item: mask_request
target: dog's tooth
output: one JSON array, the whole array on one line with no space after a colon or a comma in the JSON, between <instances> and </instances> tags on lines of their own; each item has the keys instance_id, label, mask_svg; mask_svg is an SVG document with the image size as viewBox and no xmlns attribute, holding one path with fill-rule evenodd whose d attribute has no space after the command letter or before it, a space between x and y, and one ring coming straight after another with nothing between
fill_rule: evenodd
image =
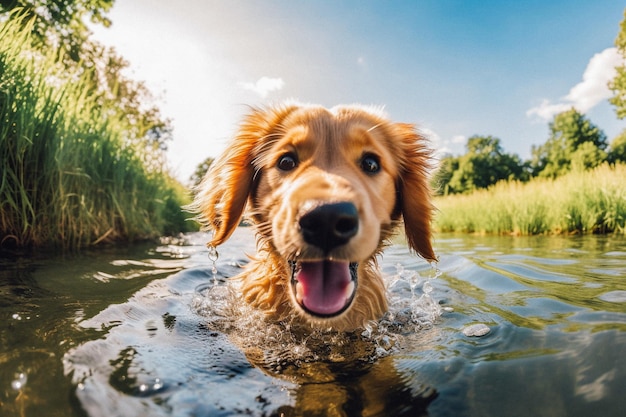
<instances>
[{"instance_id":1,"label":"dog's tooth","mask_svg":"<svg viewBox=\"0 0 626 417\"><path fill-rule=\"evenodd\" d=\"M302 285L300 282L296 282L295 289L296 301L300 304L302 304L303 298L303 296L302 291L303 293Z\"/></svg>"},{"instance_id":2,"label":"dog's tooth","mask_svg":"<svg viewBox=\"0 0 626 417\"><path fill-rule=\"evenodd\" d=\"M355 290L355 283L356 282L352 281L347 285L345 292L346 298L349 299L353 294Z\"/></svg>"}]
</instances>

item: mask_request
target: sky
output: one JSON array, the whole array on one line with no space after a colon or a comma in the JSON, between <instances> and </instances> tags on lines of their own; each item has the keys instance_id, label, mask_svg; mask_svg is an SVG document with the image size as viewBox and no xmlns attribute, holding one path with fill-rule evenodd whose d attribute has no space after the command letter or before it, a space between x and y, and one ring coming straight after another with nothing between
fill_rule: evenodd
<instances>
[{"instance_id":1,"label":"sky","mask_svg":"<svg viewBox=\"0 0 626 417\"><path fill-rule=\"evenodd\" d=\"M111 28L93 27L94 38L114 48L131 64L126 75L145 83L155 96L163 116L171 119L174 130L168 151L168 165L175 176L185 183L205 157L218 157L250 106L269 105L291 100L330 106L356 103L383 107L392 121L414 123L430 137L432 146L439 154L463 155L468 137L475 135L491 135L499 138L505 151L529 159L532 146L544 143L549 137L548 124L557 113L575 107L606 133L609 141L626 127L626 120L618 120L608 98L612 95L606 84L622 60L613 46L626 5L617 0L535 0L515 1L483 0L378 0L246 0L118 0L108 15L112 22Z\"/></svg>"}]
</instances>

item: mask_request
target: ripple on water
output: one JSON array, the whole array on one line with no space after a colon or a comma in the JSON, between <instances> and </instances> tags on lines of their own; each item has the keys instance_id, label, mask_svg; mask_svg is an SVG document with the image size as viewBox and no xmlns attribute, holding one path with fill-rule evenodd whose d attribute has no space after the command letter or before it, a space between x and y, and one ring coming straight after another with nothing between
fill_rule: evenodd
<instances>
[{"instance_id":1,"label":"ripple on water","mask_svg":"<svg viewBox=\"0 0 626 417\"><path fill-rule=\"evenodd\" d=\"M619 394L626 374L619 356L626 344L622 303L626 297L618 278L625 251L604 252L593 259L570 252L553 252L550 247L505 249L510 239L476 248L472 240L449 241L438 265L445 275L437 280L439 271L410 256L407 247L389 247L382 261L389 299L389 312L379 320L367 324L361 331L350 333L301 329L290 323L270 323L240 300L236 286L225 278L241 273L241 252L254 252L254 237L245 229L229 248L221 248L218 283L213 282L203 237L197 248L188 251L193 267L142 288L123 304L108 307L95 317L78 323L92 330L92 339L70 350L63 359L64 369L77 387L76 396L89 416L128 415L175 416L206 415L307 415L305 406L344 404L347 415L358 415L364 404L377 404L384 413L370 415L398 415L415 401L437 395L427 412L431 415L470 415L491 406L493 416L512 408L521 416L530 404L536 416L554 408L561 415L591 415L580 406L588 404L606 415L622 415L598 406L600 394L617 398L610 403L621 406ZM177 265L120 261L111 265L120 271L103 270L119 283L136 269L162 269ZM33 314L13 309L15 324L23 324ZM445 308L436 301L443 295L455 311L440 318ZM21 368L15 366L14 389L27 382L17 374ZM573 387L590 394L582 403ZM35 379L29 370L27 390L32 390ZM428 414L423 409L415 406L410 415ZM168 252L175 252L177 246L167 246Z\"/></svg>"},{"instance_id":2,"label":"ripple on water","mask_svg":"<svg viewBox=\"0 0 626 417\"><path fill-rule=\"evenodd\" d=\"M387 280L390 310L382 319L367 324L364 329L352 333L304 329L290 322L276 323L266 321L262 313L251 308L242 300L235 281L224 278L236 274L240 268L221 264L216 281L205 268L187 270L163 280L154 281L133 295L126 303L110 306L95 317L81 322L81 327L105 330L106 336L85 343L70 350L63 358L64 371L77 386L76 395L89 415L219 415L222 410L249 410L242 415L270 415L272 408L282 404L289 408L293 400L290 396L296 386L305 392L321 387L324 396L334 393L338 378L357 378L373 366L379 378L397 377L376 363L402 348L404 341L420 329L432 328L443 310L433 297L433 280L439 276L439 270L416 272L398 265ZM233 391L255 395L232 395Z\"/></svg>"}]
</instances>

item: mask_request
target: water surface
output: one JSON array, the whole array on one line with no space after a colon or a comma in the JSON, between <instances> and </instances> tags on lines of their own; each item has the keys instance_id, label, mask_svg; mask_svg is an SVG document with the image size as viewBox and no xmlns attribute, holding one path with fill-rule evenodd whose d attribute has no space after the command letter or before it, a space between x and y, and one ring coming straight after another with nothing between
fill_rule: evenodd
<instances>
[{"instance_id":1,"label":"water surface","mask_svg":"<svg viewBox=\"0 0 626 417\"><path fill-rule=\"evenodd\" d=\"M626 240L621 237L507 237L437 236L436 248L441 260L435 268L412 255L401 242L387 250L380 264L388 282L391 300L390 314L360 331L348 334L329 331L310 334L287 324L268 323L237 301L237 294L226 281L247 262L245 254L254 252L252 231L242 228L220 250L215 278L204 245L207 235L195 234L178 241L103 250L65 257L0 257L0 415L5 416L140 416L280 416L319 415L542 416L626 416L626 362Z\"/></svg>"}]
</instances>

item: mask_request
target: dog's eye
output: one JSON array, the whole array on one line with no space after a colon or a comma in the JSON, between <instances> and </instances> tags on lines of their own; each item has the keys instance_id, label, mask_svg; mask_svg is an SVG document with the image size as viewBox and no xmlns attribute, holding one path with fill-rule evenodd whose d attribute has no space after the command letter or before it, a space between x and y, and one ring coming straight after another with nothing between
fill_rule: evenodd
<instances>
[{"instance_id":1,"label":"dog's eye","mask_svg":"<svg viewBox=\"0 0 626 417\"><path fill-rule=\"evenodd\" d=\"M361 169L366 173L371 174L376 173L380 171L380 165L379 158L376 156L371 154L367 154L363 156L360 162Z\"/></svg>"},{"instance_id":2,"label":"dog's eye","mask_svg":"<svg viewBox=\"0 0 626 417\"><path fill-rule=\"evenodd\" d=\"M290 171L296 168L298 164L297 159L297 158L294 154L290 153L284 155L278 160L277 164L277 168L283 171Z\"/></svg>"}]
</instances>

